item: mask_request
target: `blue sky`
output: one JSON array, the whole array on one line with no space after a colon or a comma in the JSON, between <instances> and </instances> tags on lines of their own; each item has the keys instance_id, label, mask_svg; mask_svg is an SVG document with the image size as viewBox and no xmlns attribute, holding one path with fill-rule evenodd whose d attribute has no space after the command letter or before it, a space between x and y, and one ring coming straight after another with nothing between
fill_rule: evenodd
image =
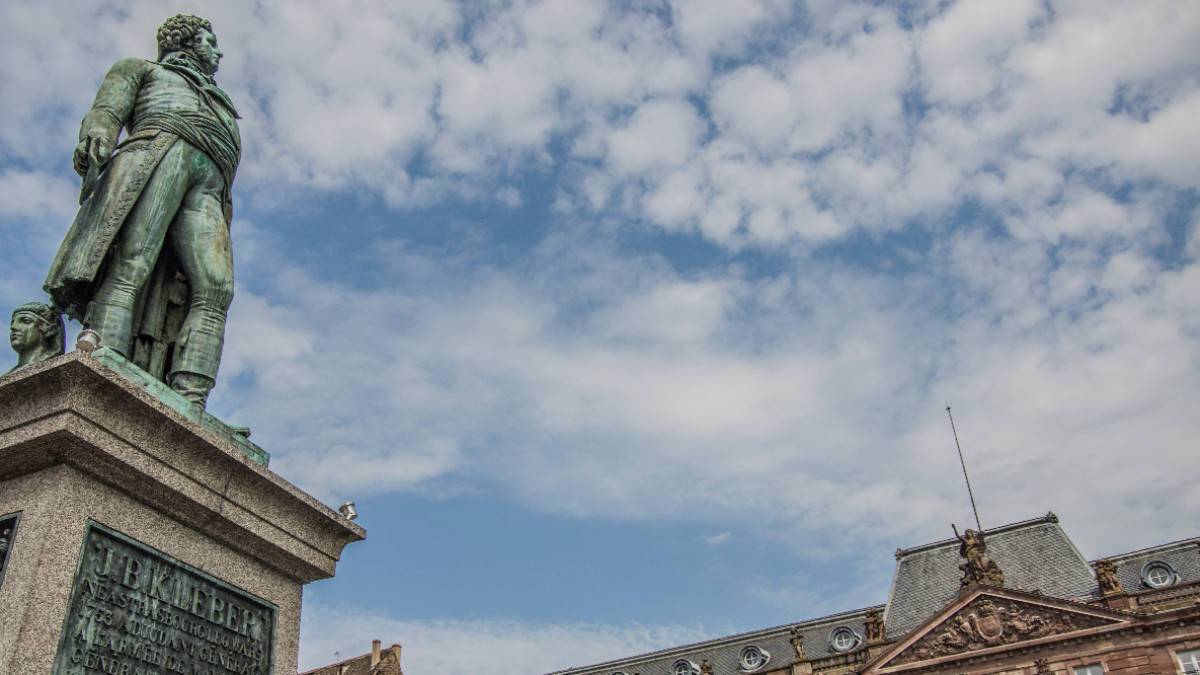
<instances>
[{"instance_id":1,"label":"blue sky","mask_svg":"<svg viewBox=\"0 0 1200 675\"><path fill-rule=\"evenodd\" d=\"M943 406L953 403L986 526L1055 511L1088 557L1196 535L1200 378L1200 136L1200 6L1193 2L613 2L76 2L16 2L0 5L0 307L38 298L46 267L73 214L79 187L69 163L78 124L107 65L124 55L154 56L153 30L170 12L191 10L211 18L226 56L217 79L240 107L245 151L234 193L237 290L213 413L251 428L279 473L331 504L355 498L371 538L348 549L336 578L306 591L302 666L366 651L372 637L404 643L406 667L417 673L536 673L884 601L895 548L943 537L970 518Z\"/></svg>"}]
</instances>

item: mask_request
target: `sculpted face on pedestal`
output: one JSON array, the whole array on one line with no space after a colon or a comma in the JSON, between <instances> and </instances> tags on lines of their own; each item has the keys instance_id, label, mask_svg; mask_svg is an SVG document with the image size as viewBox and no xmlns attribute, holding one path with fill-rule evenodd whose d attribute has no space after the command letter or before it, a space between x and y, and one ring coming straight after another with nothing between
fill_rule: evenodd
<instances>
[{"instance_id":1,"label":"sculpted face on pedestal","mask_svg":"<svg viewBox=\"0 0 1200 675\"><path fill-rule=\"evenodd\" d=\"M15 309L12 315L9 335L11 347L18 353L18 363L10 372L63 354L65 347L65 330L61 317L52 306L40 303L27 303Z\"/></svg>"},{"instance_id":2,"label":"sculpted face on pedestal","mask_svg":"<svg viewBox=\"0 0 1200 675\"><path fill-rule=\"evenodd\" d=\"M38 325L38 318L30 312L22 312L14 313L10 325L10 343L14 351L20 354L31 350L37 347L42 338Z\"/></svg>"}]
</instances>

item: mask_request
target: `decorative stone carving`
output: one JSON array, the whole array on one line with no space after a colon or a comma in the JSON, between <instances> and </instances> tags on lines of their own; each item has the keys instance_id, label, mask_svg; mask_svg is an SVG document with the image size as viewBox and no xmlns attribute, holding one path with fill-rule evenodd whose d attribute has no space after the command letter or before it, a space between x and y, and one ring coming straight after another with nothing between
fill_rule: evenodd
<instances>
[{"instance_id":1,"label":"decorative stone carving","mask_svg":"<svg viewBox=\"0 0 1200 675\"><path fill-rule=\"evenodd\" d=\"M963 574L960 584L963 589L969 588L980 585L987 585L1000 587L1004 586L1004 575L996 563L989 558L986 552L986 544L982 533L968 528L961 536L955 531L955 535L960 542L960 556L965 560L959 567Z\"/></svg>"},{"instance_id":2,"label":"decorative stone carving","mask_svg":"<svg viewBox=\"0 0 1200 675\"><path fill-rule=\"evenodd\" d=\"M1034 662L1034 675L1052 675L1052 671L1050 668L1046 659L1036 659Z\"/></svg>"},{"instance_id":3,"label":"decorative stone carving","mask_svg":"<svg viewBox=\"0 0 1200 675\"><path fill-rule=\"evenodd\" d=\"M1102 595L1107 596L1125 592L1120 581L1116 574L1116 565L1110 561L1101 560L1093 563L1098 585Z\"/></svg>"},{"instance_id":4,"label":"decorative stone carving","mask_svg":"<svg viewBox=\"0 0 1200 675\"><path fill-rule=\"evenodd\" d=\"M878 610L869 610L865 617L865 623L866 639L869 644L876 644L885 641L885 629L882 612Z\"/></svg>"},{"instance_id":5,"label":"decorative stone carving","mask_svg":"<svg viewBox=\"0 0 1200 675\"><path fill-rule=\"evenodd\" d=\"M894 663L910 663L1001 645L1110 624L1112 620L1088 614L1077 613L1000 598L985 597L977 599L925 635L905 651Z\"/></svg>"},{"instance_id":6,"label":"decorative stone carving","mask_svg":"<svg viewBox=\"0 0 1200 675\"><path fill-rule=\"evenodd\" d=\"M790 636L789 640L794 650L796 659L799 661L807 660L804 644L804 636L798 627L793 627L790 632Z\"/></svg>"},{"instance_id":7,"label":"decorative stone carving","mask_svg":"<svg viewBox=\"0 0 1200 675\"><path fill-rule=\"evenodd\" d=\"M701 675L713 675L714 670L712 665L706 658L701 662L700 671Z\"/></svg>"}]
</instances>

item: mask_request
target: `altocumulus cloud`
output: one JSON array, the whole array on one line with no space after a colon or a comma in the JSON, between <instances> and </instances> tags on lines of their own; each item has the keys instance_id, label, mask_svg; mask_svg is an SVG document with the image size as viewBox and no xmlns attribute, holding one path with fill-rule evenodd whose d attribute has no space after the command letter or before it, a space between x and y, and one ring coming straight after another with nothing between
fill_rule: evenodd
<instances>
[{"instance_id":1,"label":"altocumulus cloud","mask_svg":"<svg viewBox=\"0 0 1200 675\"><path fill-rule=\"evenodd\" d=\"M778 537L800 555L822 555L926 536L962 501L942 406L956 405L990 520L1029 517L1030 504L1056 508L1084 550L1102 553L1120 531L1130 547L1190 535L1200 513L1195 440L1200 435L1199 148L1192 121L1200 115L1200 5L1190 2L814 2L461 4L431 1L400 3L231 3L208 8L229 58L220 78L242 107L248 152L237 187L254 218L237 223L240 284L216 407L254 425L282 472L329 501L372 491L486 491L536 509L575 516L701 522L711 531ZM146 52L163 4L14 3L1 6L0 237L5 253L0 299L11 305L33 294L74 198L67 157L98 63ZM537 187L554 195L545 234L513 257L497 258L486 218L461 240L417 245L401 231L380 231L355 278L312 267L262 220L275 204L350 195L379 200L394 212L464 203L505 211L528 204L526 172L549 177ZM527 672L679 642L712 630L396 622L411 647L474 635L505 655L575 645L559 658L511 658ZM306 659L319 663L334 646L356 651L361 630L319 630L305 639ZM682 264L655 238L667 235L707 245L711 262ZM379 626L383 619L317 607L312 626ZM467 661L439 672L479 672Z\"/></svg>"}]
</instances>

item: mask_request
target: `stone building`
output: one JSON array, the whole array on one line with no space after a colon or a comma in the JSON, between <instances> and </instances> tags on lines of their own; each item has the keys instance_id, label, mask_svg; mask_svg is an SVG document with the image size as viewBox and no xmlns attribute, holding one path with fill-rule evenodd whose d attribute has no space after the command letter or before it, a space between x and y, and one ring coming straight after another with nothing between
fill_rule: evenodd
<instances>
[{"instance_id":1,"label":"stone building","mask_svg":"<svg viewBox=\"0 0 1200 675\"><path fill-rule=\"evenodd\" d=\"M1200 674L1200 538L1167 544L1089 562L1077 549L1052 513L1043 517L916 547L898 550L891 590L885 604L594 665L559 671L551 675L871 675L952 673L957 674L1087 675Z\"/></svg>"},{"instance_id":2,"label":"stone building","mask_svg":"<svg viewBox=\"0 0 1200 675\"><path fill-rule=\"evenodd\" d=\"M401 648L400 644L394 644L387 650L382 649L380 640L373 640L371 652L312 670L306 671L299 675L404 675L401 666Z\"/></svg>"}]
</instances>

